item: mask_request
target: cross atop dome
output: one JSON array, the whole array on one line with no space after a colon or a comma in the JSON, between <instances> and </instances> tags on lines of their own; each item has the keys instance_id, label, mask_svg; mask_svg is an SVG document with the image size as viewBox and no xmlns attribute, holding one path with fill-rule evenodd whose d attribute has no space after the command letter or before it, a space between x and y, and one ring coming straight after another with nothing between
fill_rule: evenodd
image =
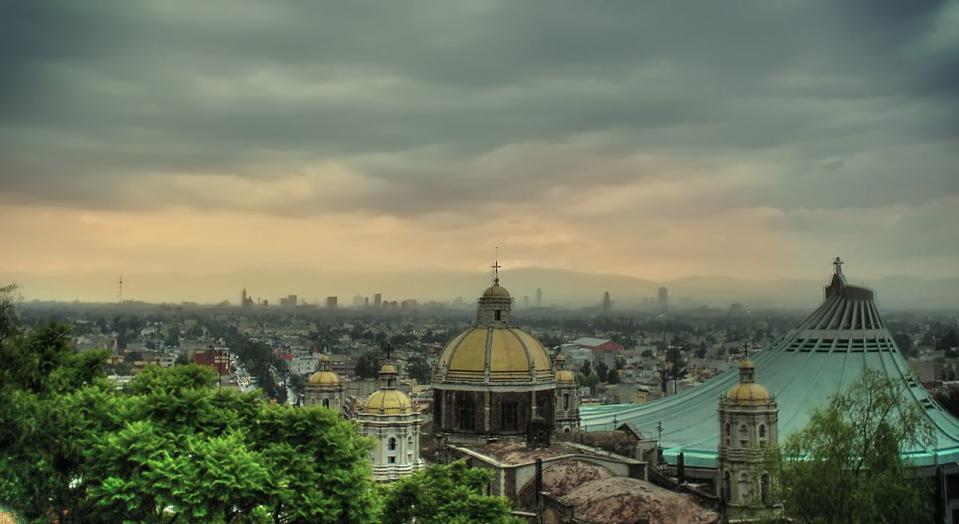
<instances>
[{"instance_id":1,"label":"cross atop dome","mask_svg":"<svg viewBox=\"0 0 959 524\"><path fill-rule=\"evenodd\" d=\"M498 287L499 281L498 270L503 267L498 263L498 247L499 246L495 247L496 253L494 260L494 264L490 267L494 270L494 274L493 285Z\"/></svg>"},{"instance_id":2,"label":"cross atop dome","mask_svg":"<svg viewBox=\"0 0 959 524\"><path fill-rule=\"evenodd\" d=\"M835 273L841 275L843 275L842 268L843 262L840 257L837 256L834 261L833 264L835 268Z\"/></svg>"}]
</instances>

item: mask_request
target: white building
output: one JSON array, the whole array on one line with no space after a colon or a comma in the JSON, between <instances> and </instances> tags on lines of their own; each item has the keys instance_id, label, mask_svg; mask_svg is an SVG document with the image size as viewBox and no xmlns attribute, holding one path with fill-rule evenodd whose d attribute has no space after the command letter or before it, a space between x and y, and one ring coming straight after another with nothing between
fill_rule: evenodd
<instances>
[{"instance_id":1,"label":"white building","mask_svg":"<svg viewBox=\"0 0 959 524\"><path fill-rule=\"evenodd\" d=\"M420 429L422 420L406 394L396 389L397 370L393 364L387 363L380 370L381 388L370 395L357 416L361 434L374 439L374 447L371 451L374 479L378 481L392 481L422 468L424 464L420 456Z\"/></svg>"}]
</instances>

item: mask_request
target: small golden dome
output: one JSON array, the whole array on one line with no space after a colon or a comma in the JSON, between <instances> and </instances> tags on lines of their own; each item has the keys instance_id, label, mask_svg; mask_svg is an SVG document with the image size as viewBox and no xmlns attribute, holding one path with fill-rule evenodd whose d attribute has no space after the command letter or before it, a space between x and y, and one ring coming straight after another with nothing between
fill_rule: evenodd
<instances>
[{"instance_id":1,"label":"small golden dome","mask_svg":"<svg viewBox=\"0 0 959 524\"><path fill-rule=\"evenodd\" d=\"M338 375L330 371L322 370L324 371L318 371L309 376L308 383L312 385L319 385L323 386L332 385L338 385L340 382Z\"/></svg>"},{"instance_id":2,"label":"small golden dome","mask_svg":"<svg viewBox=\"0 0 959 524\"><path fill-rule=\"evenodd\" d=\"M375 391L368 398L362 412L366 414L397 415L411 414L413 412L412 403L408 397L401 391L390 389Z\"/></svg>"},{"instance_id":3,"label":"small golden dome","mask_svg":"<svg viewBox=\"0 0 959 524\"><path fill-rule=\"evenodd\" d=\"M557 383L575 383L575 375L570 370L560 369L555 372L555 379Z\"/></svg>"},{"instance_id":4,"label":"small golden dome","mask_svg":"<svg viewBox=\"0 0 959 524\"><path fill-rule=\"evenodd\" d=\"M381 368L379 372L381 374L398 374L397 368L394 365L390 364L384 364Z\"/></svg>"},{"instance_id":5,"label":"small golden dome","mask_svg":"<svg viewBox=\"0 0 959 524\"><path fill-rule=\"evenodd\" d=\"M753 361L747 358L740 362L740 368L753 369L755 368Z\"/></svg>"},{"instance_id":6,"label":"small golden dome","mask_svg":"<svg viewBox=\"0 0 959 524\"><path fill-rule=\"evenodd\" d=\"M497 283L492 286L488 287L483 293L482 297L487 298L510 298L510 294L506 288L501 286Z\"/></svg>"},{"instance_id":7,"label":"small golden dome","mask_svg":"<svg viewBox=\"0 0 959 524\"><path fill-rule=\"evenodd\" d=\"M771 395L762 385L755 383L738 383L730 388L726 396L727 401L736 403L753 404L759 404L771 401Z\"/></svg>"}]
</instances>

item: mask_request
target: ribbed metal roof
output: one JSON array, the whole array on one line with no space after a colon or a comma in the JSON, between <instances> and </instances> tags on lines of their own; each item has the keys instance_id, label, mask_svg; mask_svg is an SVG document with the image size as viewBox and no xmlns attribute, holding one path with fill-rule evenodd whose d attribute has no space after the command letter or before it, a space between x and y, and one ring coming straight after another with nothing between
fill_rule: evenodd
<instances>
[{"instance_id":1,"label":"ribbed metal roof","mask_svg":"<svg viewBox=\"0 0 959 524\"><path fill-rule=\"evenodd\" d=\"M935 444L927 449L910 450L906 457L915 465L928 465L959 461L959 422L934 401L913 375L884 324L870 289L847 284L838 263L836 272L826 289L824 302L803 321L768 349L751 355L756 367L756 380L774 394L779 407L779 432L781 443L791 434L805 428L812 409L827 405L829 397L845 389L857 380L864 369L878 369L906 385L904 393L912 401L921 404L934 429ZM645 404L628 404L581 407L581 427L587 431L609 430L625 422L630 422L646 435L656 436L658 423L662 423L662 444L667 462L674 463L679 452L684 452L686 463L691 466L716 467L719 426L716 412L719 399L738 379L738 369L731 369L690 390Z\"/></svg>"}]
</instances>

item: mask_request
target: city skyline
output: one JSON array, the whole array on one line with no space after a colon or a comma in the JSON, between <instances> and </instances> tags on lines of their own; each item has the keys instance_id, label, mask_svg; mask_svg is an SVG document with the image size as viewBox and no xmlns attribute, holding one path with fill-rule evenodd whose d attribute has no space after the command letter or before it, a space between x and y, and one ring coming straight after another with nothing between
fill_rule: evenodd
<instances>
[{"instance_id":1,"label":"city skyline","mask_svg":"<svg viewBox=\"0 0 959 524\"><path fill-rule=\"evenodd\" d=\"M897 275L935 279L959 277L959 107L956 102L959 46L959 4L946 2L888 4L815 2L725 5L676 3L555 6L546 3L412 4L378 6L233 3L72 4L20 2L0 22L0 40L10 81L0 88L0 240L9 249L0 262L0 278L30 282L46 279L79 288L93 275L224 275L261 270L264 276L240 284L283 292L268 283L287 268L351 275L430 270L480 273L498 247L508 268L551 268L664 282L695 276L767 280L821 277L823 265L838 254L849 259L862 280ZM347 297L362 288L321 290ZM211 288L205 295L236 297Z\"/></svg>"}]
</instances>

